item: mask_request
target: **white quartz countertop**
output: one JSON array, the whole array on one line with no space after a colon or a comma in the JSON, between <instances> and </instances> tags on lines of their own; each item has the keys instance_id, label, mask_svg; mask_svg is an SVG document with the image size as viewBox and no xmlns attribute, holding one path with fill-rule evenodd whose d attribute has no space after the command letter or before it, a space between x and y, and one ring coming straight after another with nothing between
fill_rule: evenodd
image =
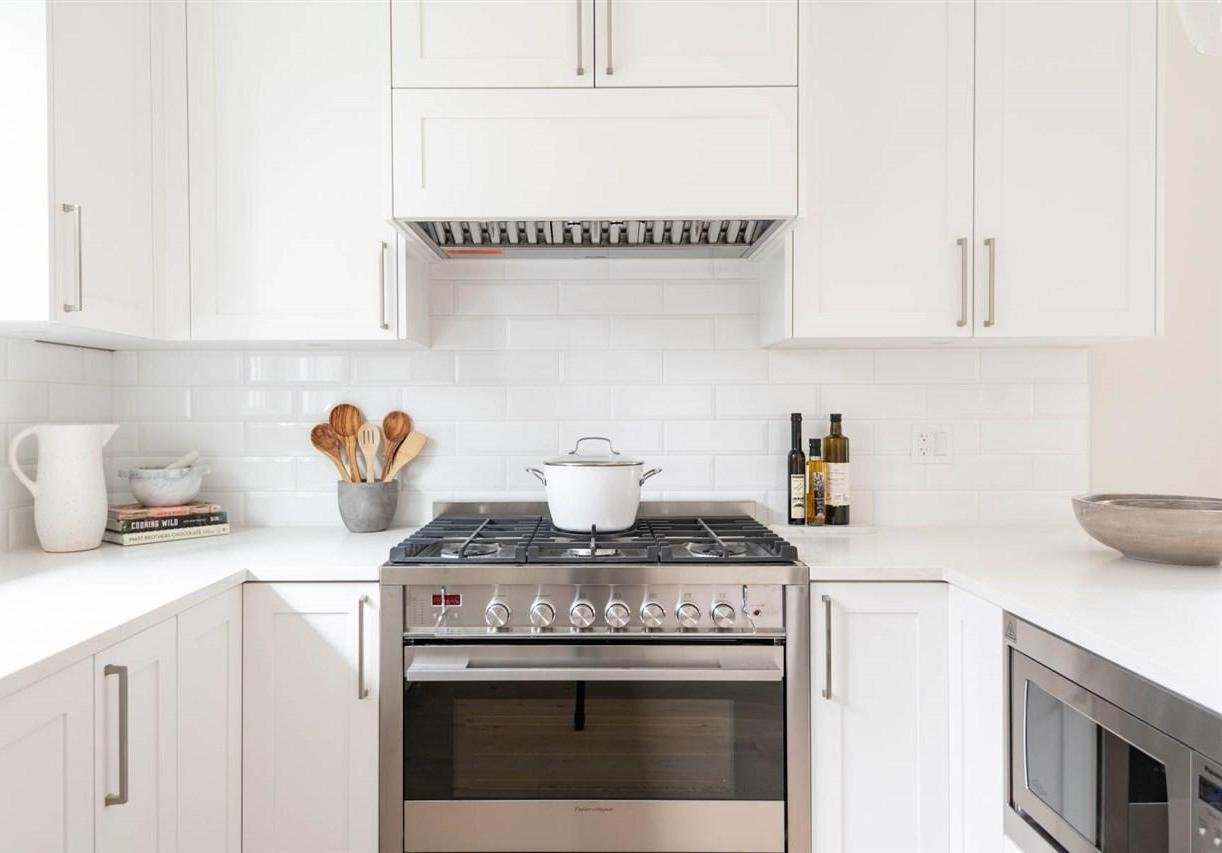
<instances>
[{"instance_id":1,"label":"white quartz countertop","mask_svg":"<svg viewBox=\"0 0 1222 853\"><path fill-rule=\"evenodd\" d=\"M1001 528L774 528L797 546L815 581L945 580L1222 714L1222 569L1161 566L1128 560L1092 540L1075 527ZM86 553L52 555L32 547L0 555L0 695L6 694L243 581L374 581L390 547L412 531L404 528L377 534L351 534L339 527L238 529L228 537L125 548L107 545Z\"/></svg>"}]
</instances>

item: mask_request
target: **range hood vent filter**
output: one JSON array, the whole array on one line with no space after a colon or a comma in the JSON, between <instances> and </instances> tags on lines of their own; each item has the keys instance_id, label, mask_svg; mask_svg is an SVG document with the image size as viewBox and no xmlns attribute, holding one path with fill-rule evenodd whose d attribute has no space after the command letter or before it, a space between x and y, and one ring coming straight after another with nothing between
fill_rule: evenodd
<instances>
[{"instance_id":1,"label":"range hood vent filter","mask_svg":"<svg viewBox=\"0 0 1222 853\"><path fill-rule=\"evenodd\" d=\"M662 256L747 257L784 222L779 219L723 220L680 219L676 220L498 220L396 221L399 226L410 230L443 259L531 256L536 257L657 257Z\"/></svg>"}]
</instances>

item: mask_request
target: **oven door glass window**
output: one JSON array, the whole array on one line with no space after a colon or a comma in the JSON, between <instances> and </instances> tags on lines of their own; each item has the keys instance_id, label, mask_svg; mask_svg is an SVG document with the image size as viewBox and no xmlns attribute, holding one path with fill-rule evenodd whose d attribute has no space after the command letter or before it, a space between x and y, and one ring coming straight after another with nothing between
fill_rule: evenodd
<instances>
[{"instance_id":1,"label":"oven door glass window","mask_svg":"<svg viewBox=\"0 0 1222 853\"><path fill-rule=\"evenodd\" d=\"M782 681L547 681L425 681L406 684L404 707L404 800L784 800L784 702Z\"/></svg>"}]
</instances>

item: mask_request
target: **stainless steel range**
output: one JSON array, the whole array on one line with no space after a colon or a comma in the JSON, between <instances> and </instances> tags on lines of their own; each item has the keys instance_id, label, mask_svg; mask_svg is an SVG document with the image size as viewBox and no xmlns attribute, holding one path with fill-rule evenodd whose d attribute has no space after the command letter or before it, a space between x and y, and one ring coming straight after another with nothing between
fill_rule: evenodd
<instances>
[{"instance_id":1,"label":"stainless steel range","mask_svg":"<svg viewBox=\"0 0 1222 853\"><path fill-rule=\"evenodd\" d=\"M599 851L622 853L808 853L810 845L808 572L792 547L753 518L754 503L645 503L633 529L616 533L567 534L550 525L544 504L455 504L442 506L437 518L395 548L382 570L380 853Z\"/></svg>"}]
</instances>

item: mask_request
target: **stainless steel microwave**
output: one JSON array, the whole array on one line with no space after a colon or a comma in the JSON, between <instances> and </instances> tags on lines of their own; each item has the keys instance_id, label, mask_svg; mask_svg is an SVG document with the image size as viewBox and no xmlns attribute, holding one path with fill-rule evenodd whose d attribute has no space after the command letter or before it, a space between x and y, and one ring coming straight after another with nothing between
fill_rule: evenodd
<instances>
[{"instance_id":1,"label":"stainless steel microwave","mask_svg":"<svg viewBox=\"0 0 1222 853\"><path fill-rule=\"evenodd\" d=\"M1199 853L1222 850L1222 717L1141 677L1008 613L1004 619L1008 704L1008 741L1007 832L1018 840L1039 838L1031 846L1077 853Z\"/></svg>"}]
</instances>

